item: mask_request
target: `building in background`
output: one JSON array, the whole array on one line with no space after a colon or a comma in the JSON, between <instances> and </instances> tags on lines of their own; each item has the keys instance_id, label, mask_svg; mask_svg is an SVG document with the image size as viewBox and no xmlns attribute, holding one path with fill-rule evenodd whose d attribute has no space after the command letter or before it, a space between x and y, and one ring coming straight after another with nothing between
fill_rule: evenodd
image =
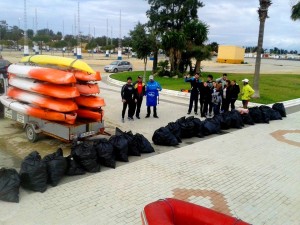
<instances>
[{"instance_id":1,"label":"building in background","mask_svg":"<svg viewBox=\"0 0 300 225\"><path fill-rule=\"evenodd\" d=\"M220 63L239 64L245 63L244 62L245 48L240 47L236 46L223 45L219 45L218 50L217 62Z\"/></svg>"}]
</instances>

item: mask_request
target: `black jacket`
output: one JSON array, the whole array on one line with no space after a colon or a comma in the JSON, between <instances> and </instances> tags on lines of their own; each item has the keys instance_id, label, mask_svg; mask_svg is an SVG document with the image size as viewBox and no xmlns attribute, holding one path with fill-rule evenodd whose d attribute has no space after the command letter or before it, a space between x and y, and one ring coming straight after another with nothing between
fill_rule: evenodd
<instances>
[{"instance_id":1,"label":"black jacket","mask_svg":"<svg viewBox=\"0 0 300 225\"><path fill-rule=\"evenodd\" d=\"M206 86L206 87L202 84L204 83L201 83L200 88L200 99L203 100L211 102L209 101L211 101L211 96L212 98L211 94L211 90L209 86Z\"/></svg>"},{"instance_id":2,"label":"black jacket","mask_svg":"<svg viewBox=\"0 0 300 225\"><path fill-rule=\"evenodd\" d=\"M240 93L240 88L238 84L237 84L230 86L230 94L231 98L236 99L238 98L238 94Z\"/></svg>"},{"instance_id":3,"label":"black jacket","mask_svg":"<svg viewBox=\"0 0 300 225\"><path fill-rule=\"evenodd\" d=\"M127 84L123 85L123 86L121 90L121 95L122 99L129 100L133 100L134 98L134 88L132 84L128 85L130 84Z\"/></svg>"},{"instance_id":4,"label":"black jacket","mask_svg":"<svg viewBox=\"0 0 300 225\"><path fill-rule=\"evenodd\" d=\"M145 85L146 87L145 83L142 82L142 92L140 93L138 93L138 82L134 82L133 84L134 90L135 98L143 98L143 97L145 94Z\"/></svg>"}]
</instances>

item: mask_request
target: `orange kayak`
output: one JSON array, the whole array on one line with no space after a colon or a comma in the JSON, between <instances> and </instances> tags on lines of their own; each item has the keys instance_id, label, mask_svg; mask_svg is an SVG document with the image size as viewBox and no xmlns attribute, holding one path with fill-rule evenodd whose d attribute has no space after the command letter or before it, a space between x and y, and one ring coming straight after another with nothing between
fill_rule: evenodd
<instances>
[{"instance_id":1,"label":"orange kayak","mask_svg":"<svg viewBox=\"0 0 300 225\"><path fill-rule=\"evenodd\" d=\"M12 86L19 88L23 90L29 91L41 94L58 98L73 98L79 96L80 94L76 87L74 87L63 85L58 85L47 83L39 82L32 79L21 78L17 77L14 75L10 74L9 79L9 84Z\"/></svg>"},{"instance_id":2,"label":"orange kayak","mask_svg":"<svg viewBox=\"0 0 300 225\"><path fill-rule=\"evenodd\" d=\"M34 66L15 64L11 64L8 68L8 72L14 74L19 77L37 79L35 80L45 81L50 83L61 84L66 84L75 83L76 79L73 73L71 72L56 69Z\"/></svg>"},{"instance_id":3,"label":"orange kayak","mask_svg":"<svg viewBox=\"0 0 300 225\"><path fill-rule=\"evenodd\" d=\"M98 108L102 107L106 105L104 99L100 97L96 96L78 96L80 97L76 97L75 100L78 106L82 106L90 108Z\"/></svg>"},{"instance_id":4,"label":"orange kayak","mask_svg":"<svg viewBox=\"0 0 300 225\"><path fill-rule=\"evenodd\" d=\"M0 100L2 104L20 113L39 118L47 120L54 121L64 122L70 124L74 124L76 119L77 115L76 113L65 113L48 110L39 108L32 105L22 103L12 99L7 96L0 96Z\"/></svg>"},{"instance_id":5,"label":"orange kayak","mask_svg":"<svg viewBox=\"0 0 300 225\"><path fill-rule=\"evenodd\" d=\"M87 83L83 84L77 83L76 86L80 94L85 95L97 94L101 92L100 91L98 84Z\"/></svg>"},{"instance_id":6,"label":"orange kayak","mask_svg":"<svg viewBox=\"0 0 300 225\"><path fill-rule=\"evenodd\" d=\"M96 71L96 73L90 74L86 72L80 71L74 71L73 73L77 80L86 81L99 81L101 80L101 76L99 71Z\"/></svg>"},{"instance_id":7,"label":"orange kayak","mask_svg":"<svg viewBox=\"0 0 300 225\"><path fill-rule=\"evenodd\" d=\"M103 115L104 114L103 110L98 111L94 111L87 109L79 109L76 111L77 115L78 118L89 119L97 122L102 121Z\"/></svg>"},{"instance_id":8,"label":"orange kayak","mask_svg":"<svg viewBox=\"0 0 300 225\"><path fill-rule=\"evenodd\" d=\"M23 102L30 103L39 107L44 108L45 108L60 112L69 112L77 110L78 108L77 104L72 100L68 99L59 99L41 95L30 92L25 91L14 87L9 87L8 91L7 92L7 96L11 97L12 98Z\"/></svg>"}]
</instances>

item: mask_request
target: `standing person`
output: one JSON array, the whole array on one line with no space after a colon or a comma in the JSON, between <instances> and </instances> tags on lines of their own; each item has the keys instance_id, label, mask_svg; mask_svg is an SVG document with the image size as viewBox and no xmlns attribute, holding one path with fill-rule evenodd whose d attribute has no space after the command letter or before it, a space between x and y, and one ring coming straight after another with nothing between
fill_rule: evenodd
<instances>
[{"instance_id":1,"label":"standing person","mask_svg":"<svg viewBox=\"0 0 300 225\"><path fill-rule=\"evenodd\" d=\"M252 96L255 92L249 84L249 80L247 78L243 80L242 81L244 86L243 86L241 95L242 97L243 108L246 109L248 108L248 104L250 99L251 99Z\"/></svg>"},{"instance_id":2,"label":"standing person","mask_svg":"<svg viewBox=\"0 0 300 225\"><path fill-rule=\"evenodd\" d=\"M238 84L237 85L236 80L232 80L231 83L230 89L231 97L230 104L231 106L231 110L234 110L235 108L235 103L238 98L238 94L240 93L240 88Z\"/></svg>"},{"instance_id":3,"label":"standing person","mask_svg":"<svg viewBox=\"0 0 300 225\"><path fill-rule=\"evenodd\" d=\"M213 77L210 73L207 77L207 86L210 88L211 94L214 87L213 82ZM211 100L208 105L209 109L208 107L209 116L213 115L212 114L212 110L213 108Z\"/></svg>"},{"instance_id":4,"label":"standing person","mask_svg":"<svg viewBox=\"0 0 300 225\"><path fill-rule=\"evenodd\" d=\"M140 109L142 104L143 98L145 94L145 83L142 82L142 76L138 76L137 81L133 84L135 93L136 105L136 118L139 119L140 119Z\"/></svg>"},{"instance_id":5,"label":"standing person","mask_svg":"<svg viewBox=\"0 0 300 225\"><path fill-rule=\"evenodd\" d=\"M124 118L127 107L128 104L128 120L134 120L133 117L135 105L134 92L134 88L132 84L132 78L130 77L127 78L127 83L124 85L123 86L121 90L121 95L123 104L122 117L122 122L124 122Z\"/></svg>"},{"instance_id":6,"label":"standing person","mask_svg":"<svg viewBox=\"0 0 300 225\"><path fill-rule=\"evenodd\" d=\"M225 73L222 75L223 76L217 79L216 78L216 82L222 84L222 88L223 90L226 84L227 76L227 74Z\"/></svg>"},{"instance_id":7,"label":"standing person","mask_svg":"<svg viewBox=\"0 0 300 225\"><path fill-rule=\"evenodd\" d=\"M225 112L229 111L229 107L231 99L231 82L230 80L226 80L226 84L223 89L222 92L222 105L221 109L224 113Z\"/></svg>"},{"instance_id":8,"label":"standing person","mask_svg":"<svg viewBox=\"0 0 300 225\"><path fill-rule=\"evenodd\" d=\"M220 112L220 108L222 100L221 91L220 92L222 85L220 84L218 84L214 81L213 83L214 87L212 91L212 96L211 100L213 108L214 115L218 115Z\"/></svg>"},{"instance_id":9,"label":"standing person","mask_svg":"<svg viewBox=\"0 0 300 225\"><path fill-rule=\"evenodd\" d=\"M154 77L155 76L151 75L149 76L149 80L146 86L146 100L147 110L147 114L145 118L149 118L151 113L151 111L150 107L153 106L153 114L154 118L159 118L157 115L157 102L158 104L159 91L163 90L162 89L161 86L158 82L154 81Z\"/></svg>"},{"instance_id":10,"label":"standing person","mask_svg":"<svg viewBox=\"0 0 300 225\"><path fill-rule=\"evenodd\" d=\"M198 107L199 90L200 86L201 80L199 80L199 73L197 73L191 78L187 78L189 77L185 76L185 82L190 82L191 84L190 100L188 112L187 114L190 114L192 110L194 103L194 114L197 115Z\"/></svg>"},{"instance_id":11,"label":"standing person","mask_svg":"<svg viewBox=\"0 0 300 225\"><path fill-rule=\"evenodd\" d=\"M201 117L206 117L208 112L208 106L211 102L212 92L210 88L207 83L208 82L202 82L200 86L200 105L201 105L200 109ZM202 105L203 103L203 107Z\"/></svg>"}]
</instances>

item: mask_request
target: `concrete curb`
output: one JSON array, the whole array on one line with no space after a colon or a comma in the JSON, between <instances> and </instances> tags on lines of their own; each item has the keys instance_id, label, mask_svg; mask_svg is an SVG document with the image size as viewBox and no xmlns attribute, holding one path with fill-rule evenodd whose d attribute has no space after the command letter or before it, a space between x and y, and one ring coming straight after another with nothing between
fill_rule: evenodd
<instances>
[{"instance_id":1,"label":"concrete curb","mask_svg":"<svg viewBox=\"0 0 300 225\"><path fill-rule=\"evenodd\" d=\"M188 93L177 91L165 89L164 89L160 92L165 95L179 97L184 98L188 98L190 97L190 93ZM297 106L300 106L300 98L296 98L298 99L294 99L282 102L284 104L285 108L289 108ZM123 86L126 82L119 81L111 78L109 74L107 77L107 81L112 84L120 86ZM255 103L251 103L250 101L249 106L251 107L263 105L264 104ZM273 103L266 105L272 107Z\"/></svg>"}]
</instances>

